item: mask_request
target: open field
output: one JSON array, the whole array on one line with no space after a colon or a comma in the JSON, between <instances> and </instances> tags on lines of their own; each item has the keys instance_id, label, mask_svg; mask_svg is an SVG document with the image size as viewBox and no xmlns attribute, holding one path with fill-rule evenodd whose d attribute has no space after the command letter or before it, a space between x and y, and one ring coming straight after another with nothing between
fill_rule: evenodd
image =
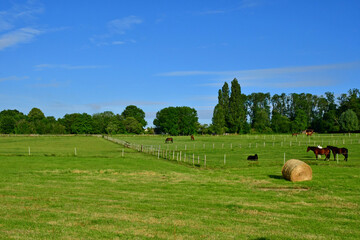
<instances>
[{"instance_id":1,"label":"open field","mask_svg":"<svg viewBox=\"0 0 360 240\"><path fill-rule=\"evenodd\" d=\"M153 149L153 154L157 155L160 148L160 156L167 154L167 159L174 160L180 161L180 151L182 157L180 162L192 165L194 155L194 163L198 163L198 159L201 166L205 165L204 159L206 155L206 167L211 168L248 167L249 162L245 161L249 155L259 154L259 166L282 166L284 162L284 153L286 160L293 159L299 159L311 164L319 164L334 165L334 159L331 154L331 162L323 162L324 156L317 162L313 162L315 156L313 152L306 152L308 146L316 146L320 145L324 147L329 145L348 148L350 159L346 166L352 165L360 163L360 134L317 134L310 137L303 135L296 136L286 135L243 135L221 136L195 136L196 141L191 141L189 136L181 136L173 137L174 143L165 143L165 136L147 136L135 135L131 136L123 135L113 137L132 143L135 148L143 148L144 153L149 149ZM344 165L344 157L340 154L337 164Z\"/></svg>"},{"instance_id":2,"label":"open field","mask_svg":"<svg viewBox=\"0 0 360 240\"><path fill-rule=\"evenodd\" d=\"M97 137L74 136L60 137L0 137L0 239L358 239L360 235L360 163L359 136L355 135L319 135L310 138L279 135L211 136L195 136L196 142L191 142L189 137L174 137L174 144L164 144L164 136L114 136L120 139L151 149L176 150L188 155L186 161L158 159L158 155L141 153ZM281 178L281 169L284 159L284 151L287 160L293 158L304 160L311 165L313 172L313 181L292 183ZM316 160L312 152L306 152L306 145L329 145L329 140L332 145L348 147L349 151L349 161L345 163L340 155L338 164L331 155L331 161ZM206 168L201 157L199 167L192 166L192 155L199 156L208 155ZM245 160L247 156L255 153L259 154L259 163L250 164Z\"/></svg>"}]
</instances>

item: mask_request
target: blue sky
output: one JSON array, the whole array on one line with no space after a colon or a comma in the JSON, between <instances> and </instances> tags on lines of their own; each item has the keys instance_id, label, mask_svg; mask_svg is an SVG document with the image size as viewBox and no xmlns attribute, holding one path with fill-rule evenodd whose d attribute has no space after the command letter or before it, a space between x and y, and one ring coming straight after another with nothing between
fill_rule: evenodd
<instances>
[{"instance_id":1,"label":"blue sky","mask_svg":"<svg viewBox=\"0 0 360 240\"><path fill-rule=\"evenodd\" d=\"M217 103L217 93L226 80L229 84L236 76L241 86L242 93L267 92L272 94L291 93L309 93L321 95L328 91L338 95L354 88L360 88L360 1L304 0L267 0L185 1L65 0L58 1L32 0L26 1L2 0L0 6L0 110L16 109L26 114L34 107L40 108L46 116L62 117L67 113L86 113L91 114L106 111L121 113L127 105L136 105L145 111L147 122L151 125L157 111L169 106L188 106L196 109L201 123L210 123L214 107Z\"/></svg>"}]
</instances>

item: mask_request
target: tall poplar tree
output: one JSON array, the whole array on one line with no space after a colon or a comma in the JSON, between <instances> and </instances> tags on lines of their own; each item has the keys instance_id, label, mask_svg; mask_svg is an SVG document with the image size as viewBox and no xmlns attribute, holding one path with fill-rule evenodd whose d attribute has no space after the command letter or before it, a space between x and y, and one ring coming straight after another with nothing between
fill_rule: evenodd
<instances>
[{"instance_id":1,"label":"tall poplar tree","mask_svg":"<svg viewBox=\"0 0 360 240\"><path fill-rule=\"evenodd\" d=\"M212 122L214 129L215 132L219 134L223 134L225 131L225 124L226 126L225 117L225 113L223 105L222 96L223 98L222 90L219 90L218 95L218 104L215 106L213 114Z\"/></svg>"},{"instance_id":2,"label":"tall poplar tree","mask_svg":"<svg viewBox=\"0 0 360 240\"><path fill-rule=\"evenodd\" d=\"M224 122L225 132L229 126L229 116L230 108L229 104L230 98L230 93L229 86L227 82L225 82L222 88L221 93L221 102L219 99L219 102L222 106L223 111L224 115L225 123Z\"/></svg>"},{"instance_id":3,"label":"tall poplar tree","mask_svg":"<svg viewBox=\"0 0 360 240\"><path fill-rule=\"evenodd\" d=\"M246 118L246 107L245 102L246 96L241 94L241 87L236 78L235 77L231 83L231 92L229 102L229 111L228 126L231 133L241 133L245 132Z\"/></svg>"}]
</instances>

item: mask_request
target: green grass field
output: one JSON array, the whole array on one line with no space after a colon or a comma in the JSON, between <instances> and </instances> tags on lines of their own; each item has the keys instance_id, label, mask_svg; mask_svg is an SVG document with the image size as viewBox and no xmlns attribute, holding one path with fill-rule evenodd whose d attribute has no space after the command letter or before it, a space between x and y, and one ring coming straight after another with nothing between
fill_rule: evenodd
<instances>
[{"instance_id":1,"label":"green grass field","mask_svg":"<svg viewBox=\"0 0 360 240\"><path fill-rule=\"evenodd\" d=\"M190 141L190 137L174 137L174 144L164 144L164 136L113 136L142 147L143 152L136 151L97 137L75 136L0 137L0 239L360 239L360 164L359 135L348 135L317 135L310 138L280 135L195 136L195 141ZM313 169L313 181L291 183L280 176L285 154L286 160L294 158L307 162ZM349 148L349 161L344 163L342 155L336 162L331 155L331 161L316 160L313 152L306 152L307 145L336 145ZM259 157L259 163L248 163L246 156L257 153ZM181 151L182 161L171 158ZM192 160L193 153L195 164L199 155L200 164L193 167ZM167 152L167 160L157 156ZM206 154L206 168L203 162Z\"/></svg>"}]
</instances>

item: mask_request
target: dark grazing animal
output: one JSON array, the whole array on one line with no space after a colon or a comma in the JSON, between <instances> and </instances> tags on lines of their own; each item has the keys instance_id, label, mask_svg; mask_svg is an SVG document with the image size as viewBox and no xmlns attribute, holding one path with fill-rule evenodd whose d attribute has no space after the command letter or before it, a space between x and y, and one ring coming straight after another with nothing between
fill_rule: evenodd
<instances>
[{"instance_id":1,"label":"dark grazing animal","mask_svg":"<svg viewBox=\"0 0 360 240\"><path fill-rule=\"evenodd\" d=\"M173 138L166 138L165 143L171 143L169 142L173 143Z\"/></svg>"},{"instance_id":2,"label":"dark grazing animal","mask_svg":"<svg viewBox=\"0 0 360 240\"><path fill-rule=\"evenodd\" d=\"M191 135L191 140L195 140L193 135Z\"/></svg>"},{"instance_id":3,"label":"dark grazing animal","mask_svg":"<svg viewBox=\"0 0 360 240\"><path fill-rule=\"evenodd\" d=\"M258 160L258 156L256 153L255 155L251 155L247 157L247 160L253 161L257 161Z\"/></svg>"},{"instance_id":4,"label":"dark grazing animal","mask_svg":"<svg viewBox=\"0 0 360 240\"><path fill-rule=\"evenodd\" d=\"M346 162L348 158L348 149L346 148L340 148L333 146L327 146L327 148L328 148L332 151L334 158L334 162L335 160L336 154L340 154L344 155L345 158L344 159Z\"/></svg>"},{"instance_id":5,"label":"dark grazing animal","mask_svg":"<svg viewBox=\"0 0 360 240\"><path fill-rule=\"evenodd\" d=\"M306 136L313 136L311 135L315 132L311 131L306 131L305 135L306 133Z\"/></svg>"},{"instance_id":6,"label":"dark grazing animal","mask_svg":"<svg viewBox=\"0 0 360 240\"><path fill-rule=\"evenodd\" d=\"M307 151L307 152L311 150L313 151L316 157L316 161L318 159L318 155L324 155L326 156L324 160L324 162L327 158L329 161L330 156L330 152L331 153L329 148L321 148L313 146L308 146Z\"/></svg>"}]
</instances>

